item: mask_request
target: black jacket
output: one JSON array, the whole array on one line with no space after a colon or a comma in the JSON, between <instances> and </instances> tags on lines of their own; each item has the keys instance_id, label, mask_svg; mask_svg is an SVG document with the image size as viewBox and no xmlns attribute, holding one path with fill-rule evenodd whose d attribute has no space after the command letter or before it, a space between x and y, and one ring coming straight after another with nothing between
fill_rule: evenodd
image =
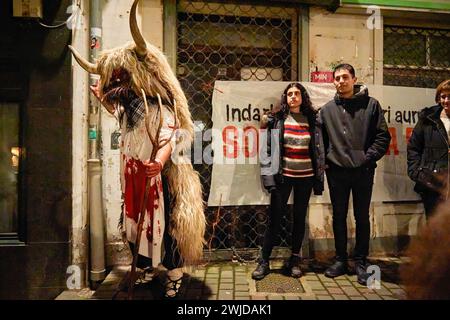
<instances>
[{"instance_id":1,"label":"black jacket","mask_svg":"<svg viewBox=\"0 0 450 320\"><path fill-rule=\"evenodd\" d=\"M273 115L268 114L266 150L262 149L260 154L261 176L264 187L268 190L282 183L284 178L282 172L282 162L284 151L284 125L285 119L283 114L280 112ZM307 116L311 138L309 150L314 172L314 182L313 189L315 195L321 195L324 189L323 185L323 181L318 174L318 159L316 158L315 147L315 133L316 115L312 114Z\"/></svg>"},{"instance_id":2,"label":"black jacket","mask_svg":"<svg viewBox=\"0 0 450 320\"><path fill-rule=\"evenodd\" d=\"M344 99L336 95L334 99L329 102L322 107L319 113L316 132L316 151L319 162L319 170L322 175L327 163L331 163L341 167L350 168L355 168L363 166L376 167L376 162L384 156L389 146L391 138L383 113L382 109L378 101L368 95L368 90L363 86L355 86L355 93L353 97L348 99Z\"/></svg>"},{"instance_id":3,"label":"black jacket","mask_svg":"<svg viewBox=\"0 0 450 320\"><path fill-rule=\"evenodd\" d=\"M415 191L422 192L430 188L438 187L433 185L433 178L437 175L446 174L448 169L449 147L449 143L448 136L443 123L439 118L443 108L439 105L435 105L424 109L420 112L418 121L411 135L407 148L408 175L412 180L416 182Z\"/></svg>"}]
</instances>

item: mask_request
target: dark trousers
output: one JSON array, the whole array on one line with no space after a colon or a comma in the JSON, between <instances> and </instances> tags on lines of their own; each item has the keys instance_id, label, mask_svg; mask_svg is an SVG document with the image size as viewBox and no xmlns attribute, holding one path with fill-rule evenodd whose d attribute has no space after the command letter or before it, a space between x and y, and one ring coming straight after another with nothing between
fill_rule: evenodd
<instances>
[{"instance_id":1,"label":"dark trousers","mask_svg":"<svg viewBox=\"0 0 450 320\"><path fill-rule=\"evenodd\" d=\"M163 235L164 253L164 257L162 261L163 266L169 270L172 270L183 266L182 260L177 245L176 240L171 236L169 231L171 227L171 204L172 200L167 179L163 174L162 179L164 197L165 221L165 230Z\"/></svg>"},{"instance_id":2,"label":"dark trousers","mask_svg":"<svg viewBox=\"0 0 450 320\"><path fill-rule=\"evenodd\" d=\"M420 193L423 202L426 218L429 219L432 215L437 206L443 201L441 197L440 198L440 194L432 190L427 190L425 191Z\"/></svg>"},{"instance_id":3,"label":"dark trousers","mask_svg":"<svg viewBox=\"0 0 450 320\"><path fill-rule=\"evenodd\" d=\"M353 200L353 207L356 226L356 243L353 257L357 260L364 260L368 255L369 250L370 228L369 211L372 193L374 174L374 169L365 167L353 168L344 168L335 166L331 166L326 172L333 210L333 228L335 241L336 259L340 261L344 261L348 258L347 249L347 217L350 192L352 192Z\"/></svg>"},{"instance_id":4,"label":"dark trousers","mask_svg":"<svg viewBox=\"0 0 450 320\"><path fill-rule=\"evenodd\" d=\"M284 177L284 182L276 187L276 189L271 192L271 201L269 211L269 219L267 228L265 233L262 251L262 258L267 261L269 260L275 241L279 234L281 225L281 218L287 213L287 204L292 188L294 192L293 227L292 232L292 254L300 254L300 252L305 231L305 220L309 201L313 185L313 178L296 178Z\"/></svg>"}]
</instances>

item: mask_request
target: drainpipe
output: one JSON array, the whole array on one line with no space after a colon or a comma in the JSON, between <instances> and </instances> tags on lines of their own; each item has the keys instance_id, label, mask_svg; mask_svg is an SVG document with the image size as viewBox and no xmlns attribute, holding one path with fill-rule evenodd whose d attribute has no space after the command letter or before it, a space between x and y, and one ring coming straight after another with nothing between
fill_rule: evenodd
<instances>
[{"instance_id":1,"label":"drainpipe","mask_svg":"<svg viewBox=\"0 0 450 320\"><path fill-rule=\"evenodd\" d=\"M84 137L88 129L87 117L89 102L88 73L73 61L73 86L72 90L73 108L73 133L72 137L73 153L72 157L73 167L72 171L73 189L72 249L71 267L78 267L80 272L79 287L75 282L73 288L71 282L67 284L68 289L79 289L88 287L89 271L88 263L89 259L89 228L88 205L88 189L87 185L88 177L87 170L88 148L88 139L80 139L80 137ZM80 5L80 12L84 12L79 17L82 28L72 28L73 46L79 49L80 53L85 57L89 57L89 35L83 27L88 26L89 0L83 0L79 2L73 0L73 5ZM68 274L73 270L68 269Z\"/></svg>"},{"instance_id":2,"label":"drainpipe","mask_svg":"<svg viewBox=\"0 0 450 320\"><path fill-rule=\"evenodd\" d=\"M89 198L90 232L90 277L91 285L95 287L96 284L105 279L106 274L105 265L105 249L104 222L102 200L102 180L101 178L102 166L99 153L99 147L100 109L100 102L90 93L89 114L89 139L88 146L89 150L88 159L88 182ZM101 17L101 9L100 0L91 0L90 5L91 55L91 62L95 61L101 49L102 38ZM90 75L90 84L93 85L97 82L98 76L94 75Z\"/></svg>"}]
</instances>

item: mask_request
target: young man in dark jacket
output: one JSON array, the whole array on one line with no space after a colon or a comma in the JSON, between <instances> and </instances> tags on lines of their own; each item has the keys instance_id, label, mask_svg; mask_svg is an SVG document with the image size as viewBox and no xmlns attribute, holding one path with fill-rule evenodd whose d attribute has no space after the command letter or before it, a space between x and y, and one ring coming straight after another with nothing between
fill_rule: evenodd
<instances>
[{"instance_id":1,"label":"young man in dark jacket","mask_svg":"<svg viewBox=\"0 0 450 320\"><path fill-rule=\"evenodd\" d=\"M317 131L318 144L316 144L318 156L322 163L321 172L326 171L333 211L333 228L335 240L336 262L325 271L325 276L333 278L348 273L347 258L347 215L350 191L353 197L353 207L356 224L356 244L354 252L355 269L359 283L365 285L370 275L366 272L368 266L366 260L369 249L370 227L369 213L376 162L384 156L388 148L391 139L381 106L377 100L369 96L367 88L355 85L356 80L354 68L348 64L340 64L335 68L333 73L335 86L337 90L335 98L323 106L319 113Z\"/></svg>"},{"instance_id":2,"label":"young man in dark jacket","mask_svg":"<svg viewBox=\"0 0 450 320\"><path fill-rule=\"evenodd\" d=\"M449 189L448 186L449 155L450 149L449 145L450 125L450 79L444 81L437 87L435 99L438 104L434 106L423 109L419 115L419 120L412 133L407 146L408 174L411 179L416 182L415 189L421 196L423 201L426 217L430 217L437 204L448 198Z\"/></svg>"}]
</instances>

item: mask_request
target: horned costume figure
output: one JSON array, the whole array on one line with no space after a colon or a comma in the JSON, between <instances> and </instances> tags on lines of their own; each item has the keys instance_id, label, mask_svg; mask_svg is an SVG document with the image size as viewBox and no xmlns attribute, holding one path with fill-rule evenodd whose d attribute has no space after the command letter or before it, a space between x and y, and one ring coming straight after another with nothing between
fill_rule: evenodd
<instances>
[{"instance_id":1,"label":"horned costume figure","mask_svg":"<svg viewBox=\"0 0 450 320\"><path fill-rule=\"evenodd\" d=\"M121 128L121 184L124 200L123 213L127 239L137 247L140 255L151 258L153 266L157 266L160 261L168 270L174 270L183 266L198 263L202 257L205 227L204 204L202 198L202 190L198 174L189 162L176 161L176 155L181 154L189 148L193 139L193 125L186 98L164 55L159 49L145 41L138 28L136 18L136 10L139 0L135 0L130 11L130 27L134 41L123 46L104 52L95 64L85 60L74 48L70 48L76 60L86 71L101 75L96 89L103 105L120 120ZM139 217L141 210L145 212L142 236L137 235ZM157 157L163 152L173 155L166 162ZM141 242L134 243L140 236ZM161 256L162 247L166 253ZM176 295L177 289L174 285L173 290ZM154 176L148 172L157 172ZM151 169L160 166L159 170Z\"/></svg>"}]
</instances>

